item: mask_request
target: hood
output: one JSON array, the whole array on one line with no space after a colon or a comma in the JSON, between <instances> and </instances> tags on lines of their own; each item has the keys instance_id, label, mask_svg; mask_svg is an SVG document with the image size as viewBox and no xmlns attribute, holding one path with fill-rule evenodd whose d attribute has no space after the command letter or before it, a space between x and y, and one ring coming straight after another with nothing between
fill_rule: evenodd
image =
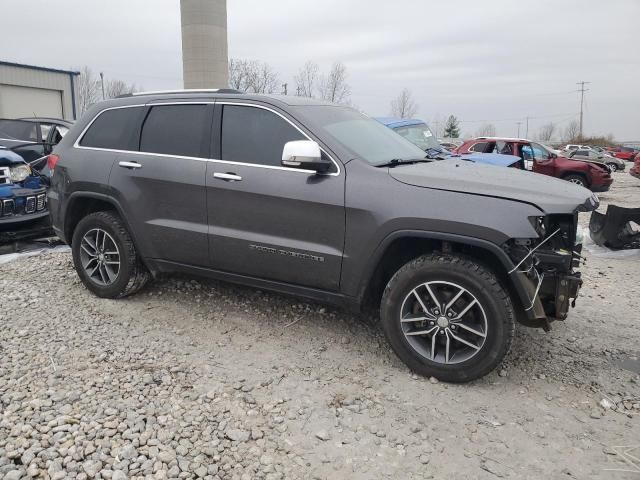
<instances>
[{"instance_id":1,"label":"hood","mask_svg":"<svg viewBox=\"0 0 640 480\"><path fill-rule=\"evenodd\" d=\"M493 153L479 153L475 152L473 153L462 154L460 157L464 160L468 160L477 163L504 167L508 167L521 161L521 158L517 156Z\"/></svg>"},{"instance_id":2,"label":"hood","mask_svg":"<svg viewBox=\"0 0 640 480\"><path fill-rule=\"evenodd\" d=\"M17 164L21 164L25 163L22 157L10 150L7 150L1 147L0 148L0 166L12 166Z\"/></svg>"},{"instance_id":3,"label":"hood","mask_svg":"<svg viewBox=\"0 0 640 480\"><path fill-rule=\"evenodd\" d=\"M573 213L577 210L584 211L596 210L598 203L597 197L587 189L560 179L521 170L508 168L495 168L491 166L468 162L460 159L450 159L434 162L405 165L389 168L389 174L398 181L412 186L502 198L534 205L547 214L562 214Z\"/></svg>"}]
</instances>

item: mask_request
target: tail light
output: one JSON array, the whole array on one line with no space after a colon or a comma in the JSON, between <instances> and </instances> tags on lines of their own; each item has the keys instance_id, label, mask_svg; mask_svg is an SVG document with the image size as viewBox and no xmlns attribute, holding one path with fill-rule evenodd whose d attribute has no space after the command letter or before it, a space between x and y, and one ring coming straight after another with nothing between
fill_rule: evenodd
<instances>
[{"instance_id":1,"label":"tail light","mask_svg":"<svg viewBox=\"0 0 640 480\"><path fill-rule=\"evenodd\" d=\"M59 160L59 156L54 154L51 154L47 156L47 166L51 172L52 174Z\"/></svg>"}]
</instances>

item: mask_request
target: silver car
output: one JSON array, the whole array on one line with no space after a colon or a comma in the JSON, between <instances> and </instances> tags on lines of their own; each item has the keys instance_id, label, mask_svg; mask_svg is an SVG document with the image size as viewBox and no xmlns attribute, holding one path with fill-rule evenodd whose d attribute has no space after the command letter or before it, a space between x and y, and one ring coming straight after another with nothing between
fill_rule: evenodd
<instances>
[{"instance_id":1,"label":"silver car","mask_svg":"<svg viewBox=\"0 0 640 480\"><path fill-rule=\"evenodd\" d=\"M601 163L605 163L609 167L612 172L621 171L625 171L625 162L618 158L590 149L579 149L570 153L569 158L590 161Z\"/></svg>"}]
</instances>

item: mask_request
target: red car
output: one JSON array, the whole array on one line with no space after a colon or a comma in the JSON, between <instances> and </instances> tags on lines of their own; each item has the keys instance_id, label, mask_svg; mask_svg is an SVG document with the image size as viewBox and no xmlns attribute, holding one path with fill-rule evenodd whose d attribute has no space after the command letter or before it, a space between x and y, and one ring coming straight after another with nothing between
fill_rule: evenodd
<instances>
[{"instance_id":1,"label":"red car","mask_svg":"<svg viewBox=\"0 0 640 480\"><path fill-rule=\"evenodd\" d=\"M614 156L623 160L632 161L636 159L638 155L638 151L632 148L628 147L620 147L620 149L614 153Z\"/></svg>"},{"instance_id":2,"label":"red car","mask_svg":"<svg viewBox=\"0 0 640 480\"><path fill-rule=\"evenodd\" d=\"M639 179L640 179L640 155L636 155L634 164L631 168L629 173L633 176Z\"/></svg>"},{"instance_id":3,"label":"red car","mask_svg":"<svg viewBox=\"0 0 640 480\"><path fill-rule=\"evenodd\" d=\"M548 147L525 139L494 137L478 137L465 143L456 149L456 153L462 154L471 152L490 153L499 153L519 156L523 161L524 168L538 173L563 179L583 186L595 192L608 191L613 181L607 165L587 161L572 159L556 154Z\"/></svg>"}]
</instances>

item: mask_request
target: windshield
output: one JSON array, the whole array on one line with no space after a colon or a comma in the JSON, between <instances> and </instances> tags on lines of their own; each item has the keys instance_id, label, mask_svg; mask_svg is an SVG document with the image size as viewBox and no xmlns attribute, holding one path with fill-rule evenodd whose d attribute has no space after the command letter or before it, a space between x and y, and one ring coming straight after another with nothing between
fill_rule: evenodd
<instances>
[{"instance_id":1,"label":"windshield","mask_svg":"<svg viewBox=\"0 0 640 480\"><path fill-rule=\"evenodd\" d=\"M379 165L387 163L392 160L412 160L425 158L425 152L403 138L387 127L349 107L323 106L306 106L301 108L309 119L319 128L332 137L355 156L373 165Z\"/></svg>"},{"instance_id":2,"label":"windshield","mask_svg":"<svg viewBox=\"0 0 640 480\"><path fill-rule=\"evenodd\" d=\"M32 122L19 121L15 120L0 120L0 138L11 139L27 140L35 142L37 141L37 135L36 130L37 124Z\"/></svg>"},{"instance_id":3,"label":"windshield","mask_svg":"<svg viewBox=\"0 0 640 480\"><path fill-rule=\"evenodd\" d=\"M409 141L423 150L433 149L442 150L441 146L436 139L432 132L426 124L422 123L422 124L413 125L395 128L394 131Z\"/></svg>"}]
</instances>

